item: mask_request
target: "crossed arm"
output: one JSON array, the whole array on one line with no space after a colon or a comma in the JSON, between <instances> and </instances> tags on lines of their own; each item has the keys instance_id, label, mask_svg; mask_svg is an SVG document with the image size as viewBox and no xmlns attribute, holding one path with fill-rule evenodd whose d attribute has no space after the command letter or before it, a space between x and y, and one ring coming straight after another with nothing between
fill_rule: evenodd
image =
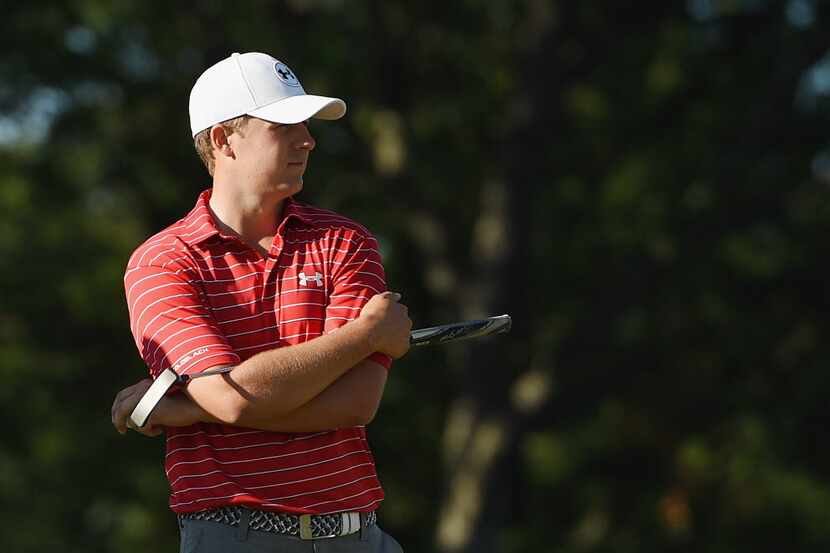
<instances>
[{"instance_id":1,"label":"crossed arm","mask_svg":"<svg viewBox=\"0 0 830 553\"><path fill-rule=\"evenodd\" d=\"M374 297L366 304L359 318L345 325L335 332L298 345L263 352L236 366L233 372L194 380L187 385L185 394L165 397L156 408L145 426L138 431L151 436L160 434L163 426L185 426L199 422L215 422L265 430L288 432L317 431L368 423L373 418L385 386L387 369L365 358L376 350L398 358L407 351L410 322L405 307L397 302L396 294L385 293ZM112 422L120 433L126 432L129 415L151 382L146 379L119 392L112 407Z\"/></svg>"},{"instance_id":2,"label":"crossed arm","mask_svg":"<svg viewBox=\"0 0 830 553\"><path fill-rule=\"evenodd\" d=\"M310 401L283 415L263 419L242 417L235 425L277 432L310 432L368 424L372 421L381 400L387 377L387 369L371 360L365 360L348 371ZM158 436L165 426L186 426L200 422L224 423L221 419L213 415L185 393L163 397L144 427L135 430L149 436ZM113 424L120 433L125 433L128 427L128 417L153 380L146 379L122 391L123 396L113 405ZM218 375L209 378L224 378Z\"/></svg>"}]
</instances>

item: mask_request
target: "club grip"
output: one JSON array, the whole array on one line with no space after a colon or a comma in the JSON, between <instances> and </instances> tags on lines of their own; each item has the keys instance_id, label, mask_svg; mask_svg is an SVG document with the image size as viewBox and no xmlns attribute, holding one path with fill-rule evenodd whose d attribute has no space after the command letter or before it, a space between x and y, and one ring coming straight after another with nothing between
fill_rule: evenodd
<instances>
[{"instance_id":1,"label":"club grip","mask_svg":"<svg viewBox=\"0 0 830 553\"><path fill-rule=\"evenodd\" d=\"M441 344L480 337L489 335L509 332L512 325L512 318L507 314L499 316L491 317L486 319L466 321L414 330L410 333L410 344L415 346Z\"/></svg>"}]
</instances>

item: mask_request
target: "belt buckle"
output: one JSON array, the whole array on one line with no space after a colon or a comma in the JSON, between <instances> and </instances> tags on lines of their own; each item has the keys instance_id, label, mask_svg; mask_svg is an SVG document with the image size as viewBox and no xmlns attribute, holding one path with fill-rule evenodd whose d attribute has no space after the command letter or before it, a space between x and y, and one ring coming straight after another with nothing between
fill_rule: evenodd
<instances>
[{"instance_id":1,"label":"belt buckle","mask_svg":"<svg viewBox=\"0 0 830 553\"><path fill-rule=\"evenodd\" d=\"M299 534L301 539L303 540L324 539L337 537L338 533L330 533L332 534L313 536L312 515L308 514L299 515Z\"/></svg>"},{"instance_id":2,"label":"belt buckle","mask_svg":"<svg viewBox=\"0 0 830 553\"><path fill-rule=\"evenodd\" d=\"M310 540L314 538L313 533L311 522L311 514L304 514L299 516L299 530L300 538L304 540Z\"/></svg>"}]
</instances>

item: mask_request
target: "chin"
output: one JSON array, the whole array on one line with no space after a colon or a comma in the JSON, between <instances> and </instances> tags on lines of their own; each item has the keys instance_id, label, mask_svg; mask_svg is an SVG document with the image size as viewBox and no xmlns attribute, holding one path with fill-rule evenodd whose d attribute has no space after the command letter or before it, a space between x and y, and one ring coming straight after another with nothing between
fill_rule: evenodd
<instances>
[{"instance_id":1,"label":"chin","mask_svg":"<svg viewBox=\"0 0 830 553\"><path fill-rule=\"evenodd\" d=\"M291 195L295 194L299 192L303 189L303 180L301 176L298 180L293 183L291 187L293 191Z\"/></svg>"},{"instance_id":2,"label":"chin","mask_svg":"<svg viewBox=\"0 0 830 553\"><path fill-rule=\"evenodd\" d=\"M283 196L291 196L295 194L300 192L303 188L303 182L301 178L295 180L283 181L273 186L272 190L278 193Z\"/></svg>"}]
</instances>

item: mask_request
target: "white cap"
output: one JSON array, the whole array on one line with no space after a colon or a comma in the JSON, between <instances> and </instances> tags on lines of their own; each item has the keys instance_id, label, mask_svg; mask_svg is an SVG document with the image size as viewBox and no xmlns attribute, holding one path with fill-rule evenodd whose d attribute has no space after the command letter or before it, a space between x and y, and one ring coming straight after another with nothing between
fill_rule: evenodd
<instances>
[{"instance_id":1,"label":"white cap","mask_svg":"<svg viewBox=\"0 0 830 553\"><path fill-rule=\"evenodd\" d=\"M214 125L246 114L272 122L288 124L298 123L313 117L332 120L342 117L346 111L346 104L340 99L306 94L295 74L285 64L266 54L253 52L243 54L235 53L210 67L198 78L191 91L189 107L191 128L193 136Z\"/></svg>"}]
</instances>

